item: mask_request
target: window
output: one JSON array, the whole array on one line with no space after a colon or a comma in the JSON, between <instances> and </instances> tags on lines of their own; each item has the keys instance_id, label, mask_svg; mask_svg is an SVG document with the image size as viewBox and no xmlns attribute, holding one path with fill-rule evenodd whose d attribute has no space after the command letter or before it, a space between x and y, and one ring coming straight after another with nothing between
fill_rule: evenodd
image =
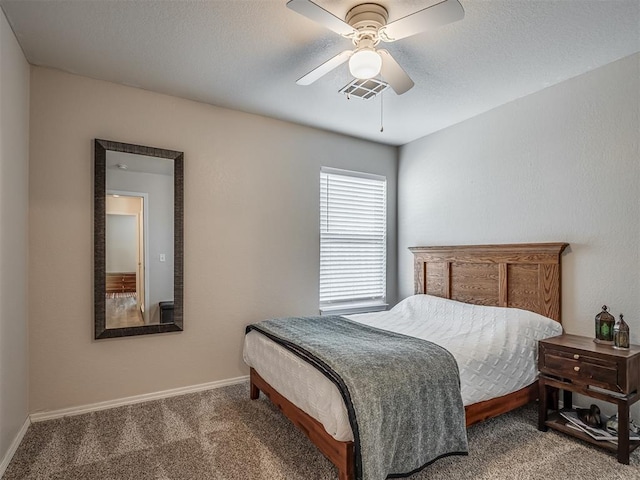
<instances>
[{"instance_id":1,"label":"window","mask_svg":"<svg viewBox=\"0 0 640 480\"><path fill-rule=\"evenodd\" d=\"M355 313L385 309L386 305L386 178L381 176L322 167L320 179L320 313Z\"/></svg>"}]
</instances>

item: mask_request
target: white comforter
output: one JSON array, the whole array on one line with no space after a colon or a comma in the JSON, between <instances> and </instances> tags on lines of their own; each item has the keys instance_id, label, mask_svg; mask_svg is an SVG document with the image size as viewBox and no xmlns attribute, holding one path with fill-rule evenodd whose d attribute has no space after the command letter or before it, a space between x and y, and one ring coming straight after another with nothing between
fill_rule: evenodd
<instances>
[{"instance_id":1,"label":"white comforter","mask_svg":"<svg viewBox=\"0 0 640 480\"><path fill-rule=\"evenodd\" d=\"M537 376L537 341L563 333L560 323L535 313L518 309L472 305L426 295L415 295L404 300L389 311L347 316L353 321L431 341L447 349L456 358L460 372L463 405L468 405L514 392L532 383ZM298 407L322 423L328 433L340 441L352 441L353 437L344 403L336 386L315 368L257 332L251 331L245 338L243 358L264 380Z\"/></svg>"}]
</instances>

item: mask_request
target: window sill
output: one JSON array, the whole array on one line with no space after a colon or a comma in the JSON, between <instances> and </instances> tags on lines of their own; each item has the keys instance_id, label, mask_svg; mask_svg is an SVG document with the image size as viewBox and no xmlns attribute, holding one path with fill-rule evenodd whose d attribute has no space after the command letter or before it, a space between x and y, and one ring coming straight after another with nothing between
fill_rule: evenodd
<instances>
[{"instance_id":1,"label":"window sill","mask_svg":"<svg viewBox=\"0 0 640 480\"><path fill-rule=\"evenodd\" d=\"M325 306L320 308L320 312L321 316L328 315L346 315L377 312L386 310L389 304L385 303L376 302L374 303L362 303L346 304L331 306Z\"/></svg>"}]
</instances>

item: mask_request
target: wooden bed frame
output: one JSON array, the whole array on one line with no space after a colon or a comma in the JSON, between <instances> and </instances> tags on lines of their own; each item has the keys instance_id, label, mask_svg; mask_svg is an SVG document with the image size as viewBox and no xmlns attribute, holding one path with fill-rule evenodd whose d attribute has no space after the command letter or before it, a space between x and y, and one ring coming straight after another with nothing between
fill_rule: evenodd
<instances>
[{"instance_id":1,"label":"wooden bed frame","mask_svg":"<svg viewBox=\"0 0 640 480\"><path fill-rule=\"evenodd\" d=\"M561 255L568 243L534 243L528 244L425 247L409 248L414 255L414 294L428 294L474 304L520 308L538 313L560 322ZM322 424L294 405L272 387L252 368L250 372L250 399L257 399L261 391L299 428L338 469L340 480L352 480L354 476L354 442L339 442L326 432ZM470 405L465 407L466 425L471 425L507 412L538 399L537 381L525 388L504 396Z\"/></svg>"}]
</instances>

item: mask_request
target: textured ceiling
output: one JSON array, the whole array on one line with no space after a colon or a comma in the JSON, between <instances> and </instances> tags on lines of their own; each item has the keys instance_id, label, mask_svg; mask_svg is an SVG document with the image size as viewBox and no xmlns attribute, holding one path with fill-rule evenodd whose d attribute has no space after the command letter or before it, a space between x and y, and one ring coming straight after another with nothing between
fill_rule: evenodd
<instances>
[{"instance_id":1,"label":"textured ceiling","mask_svg":"<svg viewBox=\"0 0 640 480\"><path fill-rule=\"evenodd\" d=\"M384 132L380 133L381 100L348 99L337 91L350 81L346 64L307 87L295 85L295 80L342 50L352 47L349 41L286 8L286 0L132 1L86 0L0 0L1 5L30 63L53 67L69 72L321 128L398 146L539 90L640 51L640 0L459 0L467 13L462 21L385 45L417 85L401 97L388 90L383 96ZM380 0L393 20L433 4L434 0ZM315 0L320 5L340 17L360 1Z\"/></svg>"}]
</instances>

